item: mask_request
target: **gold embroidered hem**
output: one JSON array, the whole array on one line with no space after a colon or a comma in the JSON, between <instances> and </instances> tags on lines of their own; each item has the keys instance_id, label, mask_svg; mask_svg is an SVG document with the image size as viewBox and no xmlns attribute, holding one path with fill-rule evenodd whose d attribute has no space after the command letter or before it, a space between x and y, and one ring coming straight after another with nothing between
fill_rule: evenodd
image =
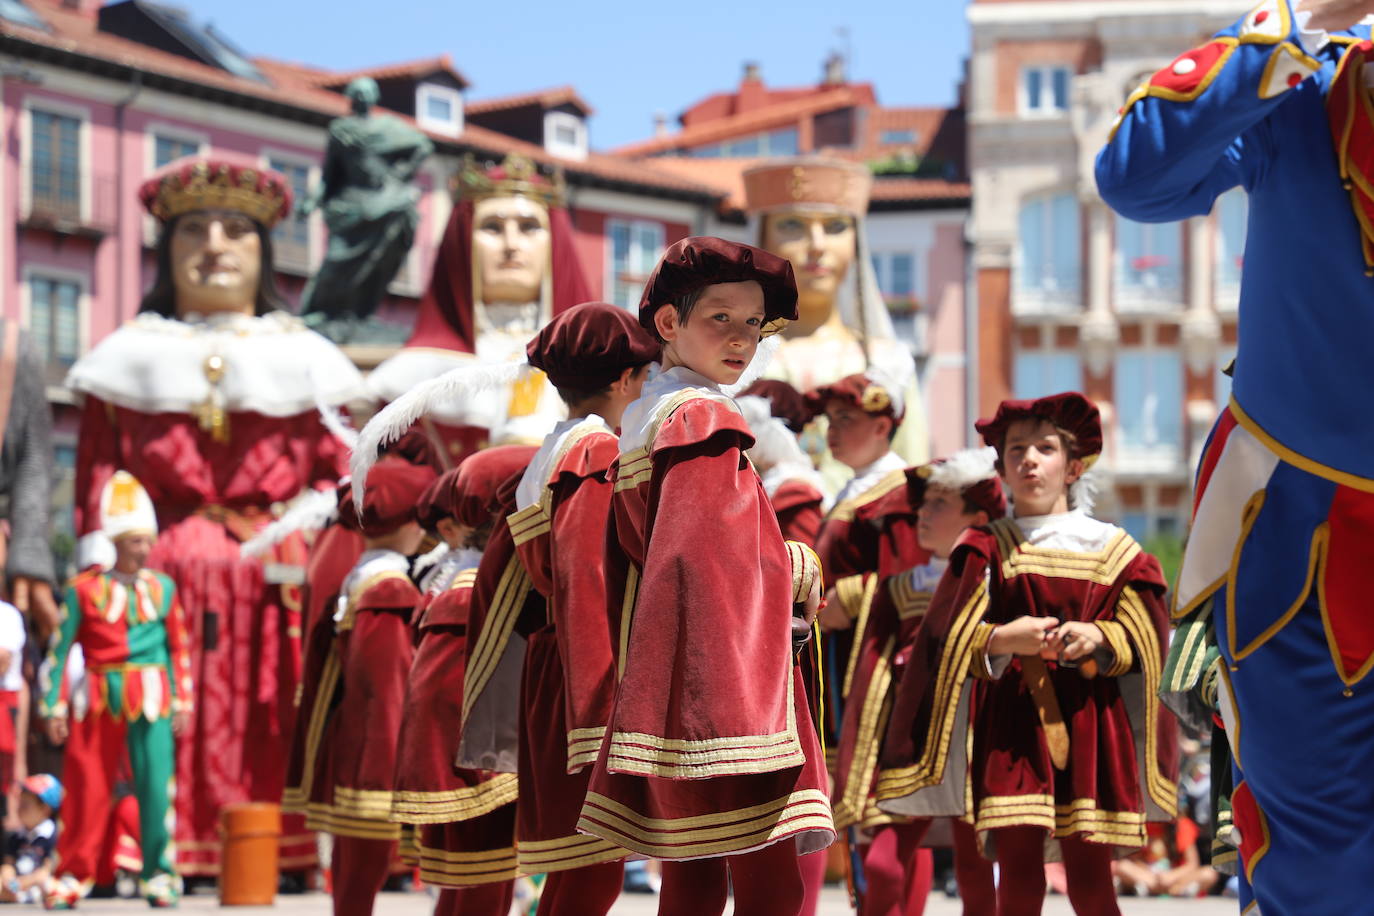
<instances>
[{"instance_id":1,"label":"gold embroidered hem","mask_svg":"<svg viewBox=\"0 0 1374 916\"><path fill-rule=\"evenodd\" d=\"M899 618L903 622L924 617L928 610L933 596L932 592L915 588L907 575L899 575L889 578L889 594Z\"/></svg>"},{"instance_id":2,"label":"gold embroidered hem","mask_svg":"<svg viewBox=\"0 0 1374 916\"><path fill-rule=\"evenodd\" d=\"M333 790L332 812L337 816L354 818L362 820L373 820L385 822L389 820L393 799L393 790L368 790L337 786Z\"/></svg>"},{"instance_id":3,"label":"gold embroidered hem","mask_svg":"<svg viewBox=\"0 0 1374 916\"><path fill-rule=\"evenodd\" d=\"M489 813L504 805L516 800L518 793L518 780L515 774L501 773L479 784L461 789L435 792L397 791L393 793L389 819L394 822L413 825L448 823L472 819Z\"/></svg>"},{"instance_id":4,"label":"gold embroidered hem","mask_svg":"<svg viewBox=\"0 0 1374 916\"><path fill-rule=\"evenodd\" d=\"M283 794L282 807L286 813L306 813L312 793L320 743L333 701L341 672L341 666L336 649L332 647L321 671L318 688L310 715L305 741L304 760L300 785L286 788Z\"/></svg>"},{"instance_id":5,"label":"gold embroidered hem","mask_svg":"<svg viewBox=\"0 0 1374 916\"><path fill-rule=\"evenodd\" d=\"M852 633L852 646L846 666L842 687L842 698L848 698L860 655L859 648L862 644L878 582L876 574L868 573L860 575L846 577L836 582L837 597L845 613L856 621Z\"/></svg>"},{"instance_id":6,"label":"gold embroidered hem","mask_svg":"<svg viewBox=\"0 0 1374 916\"><path fill-rule=\"evenodd\" d=\"M773 772L804 764L805 757L798 735L795 708L795 677L786 678L786 730L770 735L725 737L701 739L673 739L641 733L612 732L607 764L609 772L673 779L703 779L713 777Z\"/></svg>"},{"instance_id":7,"label":"gold embroidered hem","mask_svg":"<svg viewBox=\"0 0 1374 916\"><path fill-rule=\"evenodd\" d=\"M997 540L1000 555L1004 557L1001 569L1003 579L1008 581L1022 574L1089 581L1099 585L1111 586L1142 551L1140 547L1125 531L1119 531L1099 552L1091 553L1038 547L1025 542L1024 536L1013 518L1004 518L993 522L990 527Z\"/></svg>"},{"instance_id":8,"label":"gold embroidered hem","mask_svg":"<svg viewBox=\"0 0 1374 916\"><path fill-rule=\"evenodd\" d=\"M401 825L382 820L355 817L335 810L333 806L322 803L311 802L306 812L306 825L308 829L362 839L399 840L402 832Z\"/></svg>"},{"instance_id":9,"label":"gold embroidered hem","mask_svg":"<svg viewBox=\"0 0 1374 916\"><path fill-rule=\"evenodd\" d=\"M974 826L980 832L1010 827L1031 826L1044 828L1056 839L1078 836L1089 842L1131 848L1144 847L1146 840L1146 821L1144 813L1110 811L1099 808L1095 799L1077 799L1065 804L1056 805L1051 795L985 797L979 804Z\"/></svg>"},{"instance_id":10,"label":"gold embroidered hem","mask_svg":"<svg viewBox=\"0 0 1374 916\"><path fill-rule=\"evenodd\" d=\"M517 840L516 849L520 874L532 875L569 870L586 866L621 860L630 855L629 851L598 837L581 834L576 834L552 840L530 841Z\"/></svg>"},{"instance_id":11,"label":"gold embroidered hem","mask_svg":"<svg viewBox=\"0 0 1374 916\"><path fill-rule=\"evenodd\" d=\"M567 763L567 773L572 774L595 762L607 730L605 726L574 729L569 731L567 737L568 754Z\"/></svg>"},{"instance_id":12,"label":"gold embroidered hem","mask_svg":"<svg viewBox=\"0 0 1374 916\"><path fill-rule=\"evenodd\" d=\"M1100 620L1095 624L1103 634L1106 645L1113 654L1112 664L1102 674L1108 677L1119 677L1129 672L1134 667L1134 654L1125 630L1119 622L1107 620Z\"/></svg>"},{"instance_id":13,"label":"gold embroidered hem","mask_svg":"<svg viewBox=\"0 0 1374 916\"><path fill-rule=\"evenodd\" d=\"M517 860L514 846L477 852L453 852L425 846L417 837L411 854L419 867L421 880L440 887L465 887L495 883L512 880L517 876Z\"/></svg>"},{"instance_id":14,"label":"gold embroidered hem","mask_svg":"<svg viewBox=\"0 0 1374 916\"><path fill-rule=\"evenodd\" d=\"M630 851L661 859L678 860L735 854L756 850L795 834L811 830L834 831L829 799L820 790L804 790L754 807L684 818L653 818L642 815L598 793L588 793L577 828L581 832L601 837Z\"/></svg>"},{"instance_id":15,"label":"gold embroidered hem","mask_svg":"<svg viewBox=\"0 0 1374 916\"><path fill-rule=\"evenodd\" d=\"M884 475L879 481L859 495L835 505L826 516L826 521L853 521L857 509L882 497L901 486L905 486L907 481L905 468L900 468Z\"/></svg>"}]
</instances>

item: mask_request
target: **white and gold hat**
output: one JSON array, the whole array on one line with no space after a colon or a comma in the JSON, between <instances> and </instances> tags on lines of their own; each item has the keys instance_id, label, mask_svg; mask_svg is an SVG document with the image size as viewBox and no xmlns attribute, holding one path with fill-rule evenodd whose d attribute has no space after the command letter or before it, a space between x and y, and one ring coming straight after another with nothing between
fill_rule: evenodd
<instances>
[{"instance_id":1,"label":"white and gold hat","mask_svg":"<svg viewBox=\"0 0 1374 916\"><path fill-rule=\"evenodd\" d=\"M147 492L137 478L124 470L115 473L102 490L100 506L103 533L114 542L122 537L136 534L157 536L158 528L154 506Z\"/></svg>"}]
</instances>

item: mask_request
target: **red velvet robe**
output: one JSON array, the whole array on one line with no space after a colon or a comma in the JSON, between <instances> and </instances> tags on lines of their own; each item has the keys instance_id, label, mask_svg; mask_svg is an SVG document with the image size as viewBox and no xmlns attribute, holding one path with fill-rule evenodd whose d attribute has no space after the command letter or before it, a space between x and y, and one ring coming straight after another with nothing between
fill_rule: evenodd
<instances>
[{"instance_id":1,"label":"red velvet robe","mask_svg":"<svg viewBox=\"0 0 1374 916\"><path fill-rule=\"evenodd\" d=\"M420 640L408 678L398 751L391 820L417 826L414 842L402 853L405 861L419 867L423 881L443 887L461 887L513 878L514 856L510 846L517 778L510 774L487 774L454 766L459 742L469 614L478 570L461 570L447 589L430 601L419 623Z\"/></svg>"},{"instance_id":2,"label":"red velvet robe","mask_svg":"<svg viewBox=\"0 0 1374 916\"><path fill-rule=\"evenodd\" d=\"M785 540L796 541L814 547L817 542L823 518L822 506L823 494L812 484L804 480L786 480L771 495L771 503L777 516L781 532Z\"/></svg>"},{"instance_id":3,"label":"red velvet robe","mask_svg":"<svg viewBox=\"0 0 1374 916\"><path fill-rule=\"evenodd\" d=\"M929 562L930 554L920 547L916 530L918 499L912 495L907 470L887 474L879 484L849 502L852 509L834 513L821 534L836 568L832 574L839 602L854 622L849 634L849 651L844 664L840 690L843 713L834 766L833 800L837 827L857 825L869 828L894 821L893 817L877 810L868 798L876 767L876 752L884 732L892 698L887 690L873 689L868 677L884 663L891 666L900 634L910 638L915 625L906 626L880 584L899 573ZM841 531L845 536L843 543L831 540Z\"/></svg>"},{"instance_id":4,"label":"red velvet robe","mask_svg":"<svg viewBox=\"0 0 1374 916\"><path fill-rule=\"evenodd\" d=\"M687 387L660 404L644 446L621 454L617 466L613 507L616 538L635 571L625 599L633 614L622 621L620 682L608 734L597 759L577 829L638 853L675 860L744 853L795 837L799 854L825 848L834 838L824 765L789 642L795 590L808 571L793 563L804 551L785 544L763 486L744 454L754 441L741 415L718 396Z\"/></svg>"},{"instance_id":5,"label":"red velvet robe","mask_svg":"<svg viewBox=\"0 0 1374 916\"><path fill-rule=\"evenodd\" d=\"M275 565L298 566L304 551L299 534L280 543L264 558L241 558L238 546L271 519L270 508L309 487L333 486L347 466L346 450L323 426L314 410L281 419L248 412L229 412L229 442L217 442L190 413L143 413L115 406L89 394L83 407L76 470L76 526L79 536L99 529L99 495L115 470L127 470L141 481L157 509L161 535L147 563L173 578L187 615L193 679L197 693L189 728L177 741L176 841L179 871L189 875L219 873L220 812L225 805L247 801L279 801L284 787L297 677L301 663L299 585L265 581L264 569ZM307 867L315 863L314 838L295 817L283 822L282 867Z\"/></svg>"},{"instance_id":6,"label":"red velvet robe","mask_svg":"<svg viewBox=\"0 0 1374 916\"><path fill-rule=\"evenodd\" d=\"M1176 723L1157 698L1169 619L1162 599L1166 587L1157 561L1119 529L1095 552L1053 550L1028 543L1014 519L1005 519L964 533L915 640L907 670L901 680L884 749L877 793L880 808L902 815L953 815L973 824L987 846L1001 827L1040 826L1055 838L1073 836L1126 851L1144 845L1147 821L1167 820L1175 816L1178 763ZM993 628L1025 614L1096 623L1105 636L1105 654L1096 678L1045 662L1069 737L1068 764L1062 772L1054 768L1040 719L1015 657L997 678L998 660L988 659L986 647Z\"/></svg>"},{"instance_id":7,"label":"red velvet robe","mask_svg":"<svg viewBox=\"0 0 1374 916\"><path fill-rule=\"evenodd\" d=\"M509 517L516 548L536 590L546 597L548 618L528 639L522 686L517 847L521 871L532 874L559 871L624 858L626 851L600 838L577 833L577 824L594 761L605 734L615 692L620 609L609 605L607 581L606 539L612 493L609 471L618 455L618 439L598 420L584 420L566 434L540 499Z\"/></svg>"},{"instance_id":8,"label":"red velvet robe","mask_svg":"<svg viewBox=\"0 0 1374 916\"><path fill-rule=\"evenodd\" d=\"M307 807L307 827L364 839L400 839L400 827L390 821L397 744L406 676L414 653L409 617L421 596L399 562L352 585L340 618L336 620L333 652L325 667L310 714L307 757L316 761ZM365 565L376 552L366 551L359 562Z\"/></svg>"}]
</instances>

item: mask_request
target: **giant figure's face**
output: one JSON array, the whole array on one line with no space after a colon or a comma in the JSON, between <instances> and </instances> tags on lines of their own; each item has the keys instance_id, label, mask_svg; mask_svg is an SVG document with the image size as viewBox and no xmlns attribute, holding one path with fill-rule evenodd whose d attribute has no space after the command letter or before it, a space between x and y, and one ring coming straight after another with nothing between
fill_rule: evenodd
<instances>
[{"instance_id":1,"label":"giant figure's face","mask_svg":"<svg viewBox=\"0 0 1374 916\"><path fill-rule=\"evenodd\" d=\"M772 213L765 217L763 248L792 262L799 293L799 327L814 327L824 323L832 313L837 292L848 274L855 256L856 244L856 228L854 219L846 214L800 208Z\"/></svg>"},{"instance_id":2,"label":"giant figure's face","mask_svg":"<svg viewBox=\"0 0 1374 916\"><path fill-rule=\"evenodd\" d=\"M473 257L480 281L480 299L486 303L526 303L538 300L546 271L550 263L551 240L548 212L541 204L521 196L480 199L474 207Z\"/></svg>"},{"instance_id":3,"label":"giant figure's face","mask_svg":"<svg viewBox=\"0 0 1374 916\"><path fill-rule=\"evenodd\" d=\"M178 315L238 311L253 314L261 278L262 246L256 223L245 215L234 211L214 209L190 212L178 218L171 230L170 257Z\"/></svg>"}]
</instances>

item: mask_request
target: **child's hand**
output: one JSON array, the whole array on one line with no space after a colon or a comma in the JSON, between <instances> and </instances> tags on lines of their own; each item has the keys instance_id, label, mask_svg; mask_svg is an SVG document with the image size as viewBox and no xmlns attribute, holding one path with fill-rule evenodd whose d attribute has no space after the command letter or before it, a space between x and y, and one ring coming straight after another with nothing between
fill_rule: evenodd
<instances>
[{"instance_id":1,"label":"child's hand","mask_svg":"<svg viewBox=\"0 0 1374 916\"><path fill-rule=\"evenodd\" d=\"M1048 647L1055 652L1058 658L1068 662L1090 656L1100 648L1106 639L1097 624L1071 621L1063 624L1050 636Z\"/></svg>"},{"instance_id":2,"label":"child's hand","mask_svg":"<svg viewBox=\"0 0 1374 916\"><path fill-rule=\"evenodd\" d=\"M66 716L54 716L47 719L45 725L48 738L55 745L60 746L64 744L69 734L69 724Z\"/></svg>"},{"instance_id":3,"label":"child's hand","mask_svg":"<svg viewBox=\"0 0 1374 916\"><path fill-rule=\"evenodd\" d=\"M1005 624L997 626L988 644L987 650L989 655L1038 655L1049 647L1050 635L1059 624L1058 618L1023 616Z\"/></svg>"},{"instance_id":4,"label":"child's hand","mask_svg":"<svg viewBox=\"0 0 1374 916\"><path fill-rule=\"evenodd\" d=\"M819 613L820 624L823 631L830 632L849 628L852 624L852 620L848 616L838 598L836 591L833 587L827 591L823 605Z\"/></svg>"}]
</instances>

